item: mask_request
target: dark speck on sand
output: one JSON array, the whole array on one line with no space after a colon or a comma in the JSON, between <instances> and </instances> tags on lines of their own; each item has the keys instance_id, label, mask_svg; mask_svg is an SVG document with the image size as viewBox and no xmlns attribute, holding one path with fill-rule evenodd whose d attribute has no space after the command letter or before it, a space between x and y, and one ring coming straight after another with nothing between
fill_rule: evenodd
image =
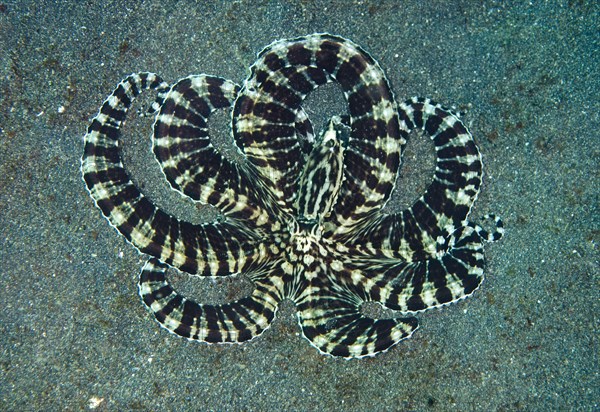
<instances>
[{"instance_id":1,"label":"dark speck on sand","mask_svg":"<svg viewBox=\"0 0 600 412\"><path fill-rule=\"evenodd\" d=\"M520 2L484 1L224 1L12 1L0 2L0 401L0 411L94 410L235 410L252 411L279 410L476 410L493 411L600 410L599 347L600 138L600 75L598 62L600 14L599 2L570 0ZM257 52L275 39L327 31L353 40L371 53L386 72L399 101L414 96L429 97L461 111L483 154L485 169L484 186L473 213L474 218L493 211L503 217L507 230L505 238L487 248L486 282L472 297L453 306L420 314L421 327L413 337L374 359L348 361L323 357L300 336L292 304L284 304L273 327L260 338L244 345L218 346L191 343L164 332L151 318L137 298L137 276L144 259L105 222L86 192L79 170L83 136L89 120L121 79L131 72L155 71L171 82L191 74L210 73L242 83ZM134 179L156 202L171 212L194 220L200 212L169 189L149 151L151 119L131 117L124 130L125 162ZM408 146L405 168L396 189L399 208L417 197L427 181L433 157L415 141ZM205 281L178 276L175 286L202 299L227 299L240 291L235 280ZM306 111L317 122L344 106L339 90L332 86L310 96ZM228 136L226 115L210 124L216 135ZM151 102L141 99L138 109Z\"/></svg>"}]
</instances>

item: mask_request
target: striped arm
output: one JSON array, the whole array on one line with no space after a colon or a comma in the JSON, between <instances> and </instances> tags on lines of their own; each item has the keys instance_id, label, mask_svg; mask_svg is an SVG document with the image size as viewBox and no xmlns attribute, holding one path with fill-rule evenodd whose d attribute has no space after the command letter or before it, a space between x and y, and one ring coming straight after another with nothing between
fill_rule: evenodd
<instances>
[{"instance_id":1,"label":"striped arm","mask_svg":"<svg viewBox=\"0 0 600 412\"><path fill-rule=\"evenodd\" d=\"M345 148L344 163L344 179L335 208L335 225L347 231L356 221L381 205L391 192L399 163L402 141L393 95L379 65L360 47L346 39L324 34L315 35L275 42L260 53L258 60L252 67L251 76L246 82L234 107L234 131L236 139L243 148L249 159L258 169L284 209L291 210L296 194L298 179L302 166L299 161L302 157L292 123L306 95L317 87L330 81L339 83L349 104L351 133Z\"/></svg>"},{"instance_id":2,"label":"striped arm","mask_svg":"<svg viewBox=\"0 0 600 412\"><path fill-rule=\"evenodd\" d=\"M359 264L363 277L356 277L354 287L363 298L381 303L390 309L406 312L417 312L449 304L468 297L479 287L484 278L484 242L492 242L500 239L504 233L503 222L492 214L485 217L494 220L495 230L490 233L477 225L469 224L458 229L450 235L446 243L440 246L437 256L422 261L393 263L391 259L383 260L375 265L373 261Z\"/></svg>"},{"instance_id":3,"label":"striped arm","mask_svg":"<svg viewBox=\"0 0 600 412\"><path fill-rule=\"evenodd\" d=\"M348 358L358 358L372 356L387 350L401 341L411 336L418 327L417 318L372 319L361 314L360 306L364 301L348 289L334 288L329 285L312 285L306 290L311 292L306 294L297 301L297 315L304 337L323 354Z\"/></svg>"},{"instance_id":4,"label":"striped arm","mask_svg":"<svg viewBox=\"0 0 600 412\"><path fill-rule=\"evenodd\" d=\"M480 153L472 137L459 118L439 105L428 100L415 98L399 105L401 123L406 130L421 129L428 134L434 143L436 152L436 165L433 181L422 196L407 209L399 213L379 216L354 233L356 241L361 242L368 238L368 248L399 251L407 261L422 260L436 253L439 237L446 237L456 229L467 224L467 217L479 192L483 172Z\"/></svg>"},{"instance_id":5,"label":"striped arm","mask_svg":"<svg viewBox=\"0 0 600 412\"><path fill-rule=\"evenodd\" d=\"M144 303L162 327L175 334L191 340L212 343L239 343L253 339L263 333L270 325L275 318L278 305L282 298L281 289L274 283L272 278L254 281L256 288L252 295L230 303L219 305L200 304L177 293L168 283L166 277L167 266L155 259L149 259L140 273L139 293Z\"/></svg>"},{"instance_id":6,"label":"striped arm","mask_svg":"<svg viewBox=\"0 0 600 412\"><path fill-rule=\"evenodd\" d=\"M122 81L104 103L98 114L92 121L84 138L85 145L81 165L84 180L91 196L111 225L139 250L187 272L213 276L226 275L239 272L249 265L259 256L265 254L258 235L235 221L204 225L197 225L182 221L159 209L138 190L129 177L123 165L119 146L120 128L133 101L144 89L155 89L163 92L169 86L153 73L131 74Z\"/></svg>"}]
</instances>

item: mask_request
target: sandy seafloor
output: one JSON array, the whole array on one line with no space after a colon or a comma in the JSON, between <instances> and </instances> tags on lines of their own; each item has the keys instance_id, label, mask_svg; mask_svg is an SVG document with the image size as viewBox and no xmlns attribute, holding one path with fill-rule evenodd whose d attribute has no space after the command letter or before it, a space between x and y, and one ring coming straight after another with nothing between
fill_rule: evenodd
<instances>
[{"instance_id":1,"label":"sandy seafloor","mask_svg":"<svg viewBox=\"0 0 600 412\"><path fill-rule=\"evenodd\" d=\"M598 343L600 213L599 209L600 9L596 1L509 2L273 1L198 2L184 1L7 1L0 3L0 411L51 410L406 410L583 410L600 410ZM272 328L249 344L229 346L194 344L163 331L141 304L137 294L137 274L145 259L102 219L85 189L79 169L86 125L119 81L130 72L156 71L171 83L190 74L211 73L242 83L258 51L276 39L326 31L352 39L371 53L385 70L398 100L422 95L460 109L483 154L486 173L483 188L472 214L472 220L493 211L505 219L506 237L486 248L486 282L471 298L450 307L418 315L422 326L411 339L372 359L349 361L322 356L301 337L291 302L284 303ZM135 181L166 211L201 221L201 213L169 189L149 151L151 120L132 116L124 130L125 161ZM404 207L426 187L434 159L426 140L416 138L409 146L392 207ZM173 275L175 286L201 301L224 301L243 292L243 279L189 281L185 276ZM344 107L340 90L331 86L310 96L306 111L318 121ZM226 114L210 122L215 135L228 136ZM140 110L151 101L150 93L135 107Z\"/></svg>"}]
</instances>

